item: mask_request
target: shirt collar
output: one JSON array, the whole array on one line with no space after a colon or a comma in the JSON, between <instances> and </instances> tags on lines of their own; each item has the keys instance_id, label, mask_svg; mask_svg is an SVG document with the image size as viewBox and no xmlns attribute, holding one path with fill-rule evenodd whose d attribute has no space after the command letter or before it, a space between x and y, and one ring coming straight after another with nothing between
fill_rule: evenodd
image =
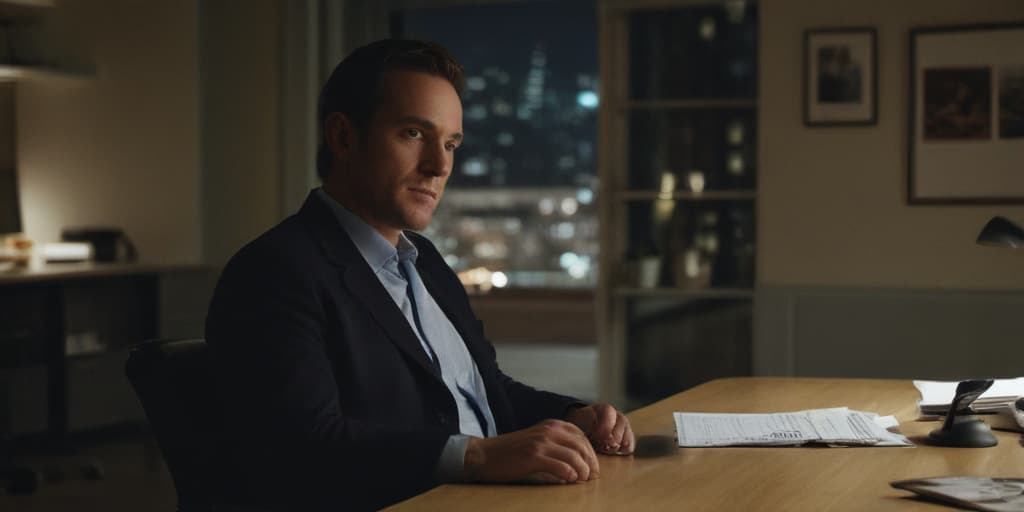
<instances>
[{"instance_id":1,"label":"shirt collar","mask_svg":"<svg viewBox=\"0 0 1024 512\"><path fill-rule=\"evenodd\" d=\"M397 247L393 245L371 226L328 194L320 187L314 192L329 208L342 227L347 233L375 274L386 268L393 262L397 263L409 260L414 265L418 255L418 251L415 246L402 231L399 236Z\"/></svg>"}]
</instances>

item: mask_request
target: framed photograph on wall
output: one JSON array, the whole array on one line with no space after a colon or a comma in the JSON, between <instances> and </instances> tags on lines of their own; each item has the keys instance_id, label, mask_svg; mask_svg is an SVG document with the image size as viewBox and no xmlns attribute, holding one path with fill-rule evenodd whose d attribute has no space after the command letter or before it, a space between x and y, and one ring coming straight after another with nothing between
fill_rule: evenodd
<instances>
[{"instance_id":1,"label":"framed photograph on wall","mask_svg":"<svg viewBox=\"0 0 1024 512\"><path fill-rule=\"evenodd\" d=\"M877 123L877 59L876 32L874 28L821 28L805 30L804 50L804 123L809 126L831 126L872 125Z\"/></svg>"},{"instance_id":2,"label":"framed photograph on wall","mask_svg":"<svg viewBox=\"0 0 1024 512\"><path fill-rule=\"evenodd\" d=\"M1024 58L1024 22L980 25L918 28L910 32L910 92L908 158L908 202L912 204L973 204L1024 203Z\"/></svg>"}]
</instances>

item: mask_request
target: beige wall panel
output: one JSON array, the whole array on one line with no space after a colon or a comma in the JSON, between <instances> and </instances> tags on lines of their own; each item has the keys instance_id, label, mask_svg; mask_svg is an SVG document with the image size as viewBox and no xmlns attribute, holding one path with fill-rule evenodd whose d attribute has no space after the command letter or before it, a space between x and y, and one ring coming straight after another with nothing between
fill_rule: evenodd
<instances>
[{"instance_id":1,"label":"beige wall panel","mask_svg":"<svg viewBox=\"0 0 1024 512\"><path fill-rule=\"evenodd\" d=\"M90 0L86 1L59 1L56 12L62 25L84 47L76 48L96 63L96 76L86 81L43 79L18 83L17 108L18 164L25 232L39 242L58 241L63 226L112 225L124 229L135 242L142 259L163 262L195 262L200 259L199 156L198 24L196 3L173 0L145 1Z\"/></svg>"},{"instance_id":2,"label":"beige wall panel","mask_svg":"<svg viewBox=\"0 0 1024 512\"><path fill-rule=\"evenodd\" d=\"M853 2L802 0L765 0L761 2L760 157L758 220L759 282L763 285L810 285L911 288L1003 288L1024 286L1024 253L976 246L973 240L989 217L999 214L1024 223L1024 208L1017 206L909 206L906 202L906 151L908 104L909 30L913 27L987 22L1024 21L1024 2L1017 0L913 0L897 1L869 0ZM805 127L802 120L803 31L811 27L870 26L878 30L879 117L877 126L840 128Z\"/></svg>"},{"instance_id":3,"label":"beige wall panel","mask_svg":"<svg viewBox=\"0 0 1024 512\"><path fill-rule=\"evenodd\" d=\"M281 118L280 105L282 76L281 54L282 40L279 2L275 0L248 0L241 9L239 2L227 0L209 0L200 3L202 63L200 76L202 91L202 139L204 250L205 261L215 265L223 264L243 245L274 225L280 218L282 194Z\"/></svg>"}]
</instances>

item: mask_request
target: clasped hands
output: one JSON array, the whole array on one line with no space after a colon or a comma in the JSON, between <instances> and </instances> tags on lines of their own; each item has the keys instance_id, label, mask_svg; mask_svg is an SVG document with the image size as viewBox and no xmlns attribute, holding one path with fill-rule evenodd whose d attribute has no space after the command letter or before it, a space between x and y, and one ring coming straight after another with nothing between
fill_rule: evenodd
<instances>
[{"instance_id":1,"label":"clasped hands","mask_svg":"<svg viewBox=\"0 0 1024 512\"><path fill-rule=\"evenodd\" d=\"M563 420L545 420L529 428L490 438L470 438L464 461L466 475L471 481L494 482L570 483L586 481L598 477L600 470L596 453L615 455L631 454L636 446L628 418L609 404L596 404L570 409Z\"/></svg>"}]
</instances>

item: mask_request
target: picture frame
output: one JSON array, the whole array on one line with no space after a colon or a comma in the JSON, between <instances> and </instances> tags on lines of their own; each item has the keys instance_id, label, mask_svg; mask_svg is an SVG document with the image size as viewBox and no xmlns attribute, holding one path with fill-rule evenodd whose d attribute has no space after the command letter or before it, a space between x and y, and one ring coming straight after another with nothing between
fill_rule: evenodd
<instances>
[{"instance_id":1,"label":"picture frame","mask_svg":"<svg viewBox=\"0 0 1024 512\"><path fill-rule=\"evenodd\" d=\"M804 124L808 126L859 126L877 124L877 31L871 27L808 28L804 34Z\"/></svg>"},{"instance_id":2,"label":"picture frame","mask_svg":"<svg viewBox=\"0 0 1024 512\"><path fill-rule=\"evenodd\" d=\"M907 199L909 204L1007 204L1024 203L1024 175L1020 168L1024 147L1024 51L1024 21L1019 22L915 28L910 31Z\"/></svg>"}]
</instances>

